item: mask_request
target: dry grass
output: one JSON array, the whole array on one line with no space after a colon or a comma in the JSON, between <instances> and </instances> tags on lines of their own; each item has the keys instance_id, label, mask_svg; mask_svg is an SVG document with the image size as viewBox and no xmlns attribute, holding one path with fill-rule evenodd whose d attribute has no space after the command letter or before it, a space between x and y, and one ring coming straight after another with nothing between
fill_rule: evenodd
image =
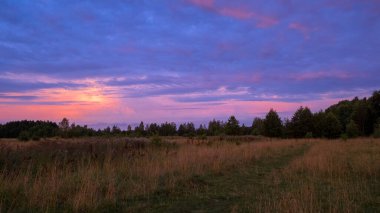
<instances>
[{"instance_id":1,"label":"dry grass","mask_svg":"<svg viewBox=\"0 0 380 213\"><path fill-rule=\"evenodd\" d=\"M63 141L57 140L25 143L0 141L0 210L7 211L93 211L103 207L107 208L140 196L148 196L163 188L170 191L180 183L194 176L209 173L221 173L230 168L268 157L274 158L286 148L303 145L306 141L265 141L252 143L247 139L243 144L227 142L217 139L210 141L192 143L184 142L175 145L171 144L160 147L149 145L146 140L107 139L110 141L95 138L88 141L79 140Z\"/></svg>"},{"instance_id":2,"label":"dry grass","mask_svg":"<svg viewBox=\"0 0 380 213\"><path fill-rule=\"evenodd\" d=\"M380 210L380 140L366 139L362 138L348 141L325 141L321 140L312 142L315 143L308 152L292 161L288 166L278 171L273 172L270 180L275 186L271 193L277 196L267 197L257 206L256 210L260 209L265 212L343 212L360 212L364 211L375 212Z\"/></svg>"},{"instance_id":3,"label":"dry grass","mask_svg":"<svg viewBox=\"0 0 380 213\"><path fill-rule=\"evenodd\" d=\"M215 184L219 184L226 178L231 181L231 174L238 171L232 184L233 194L240 196L240 200L225 204L231 211L268 212L359 212L364 211L375 212L380 210L380 140L365 138L345 141L311 140L271 140L248 137L230 138L215 137L202 140L171 137L166 139L170 143L164 143L159 146L150 144L148 139L126 139L120 138L106 139L96 138L81 140L67 140L55 139L46 141L23 143L15 141L0 141L0 212L28 212L32 211L45 212L68 211L110 211L117 205L129 206L129 202L148 198L147 202L161 191L168 193L175 192L179 186L184 186L186 190L181 191L185 197L198 199L202 193L211 193L206 196L211 196L215 193L227 193L217 185L209 192L197 184L193 184L192 178L198 176L211 177L206 174L222 174ZM289 150L302 149L306 143L309 148L305 153L284 158ZM269 172L263 176L258 176L261 168L255 165L266 161L264 170ZM240 176L247 178L260 178L249 183L261 185L245 185ZM184 207L192 209L191 200Z\"/></svg>"}]
</instances>

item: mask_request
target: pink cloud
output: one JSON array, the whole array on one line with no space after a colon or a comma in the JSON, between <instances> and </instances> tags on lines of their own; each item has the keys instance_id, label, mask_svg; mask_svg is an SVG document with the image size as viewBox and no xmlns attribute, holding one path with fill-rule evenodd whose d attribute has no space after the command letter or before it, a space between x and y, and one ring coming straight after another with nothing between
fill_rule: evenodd
<instances>
[{"instance_id":1,"label":"pink cloud","mask_svg":"<svg viewBox=\"0 0 380 213\"><path fill-rule=\"evenodd\" d=\"M256 27L265 28L270 27L278 23L279 22L277 18L261 14L257 12L251 10L245 9L249 7L236 7L224 6L216 5L213 0L189 0L190 3L194 5L208 10L219 15L236 19L249 21L250 20L254 22Z\"/></svg>"},{"instance_id":2,"label":"pink cloud","mask_svg":"<svg viewBox=\"0 0 380 213\"><path fill-rule=\"evenodd\" d=\"M236 19L243 20L251 20L255 22L256 27L265 28L270 27L278 23L278 20L274 17L263 15L256 12L251 11L241 8L224 7L216 10L218 14Z\"/></svg>"},{"instance_id":3,"label":"pink cloud","mask_svg":"<svg viewBox=\"0 0 380 213\"><path fill-rule=\"evenodd\" d=\"M341 71L319 71L317 72L311 72L299 73L292 77L291 78L295 80L301 81L308 80L313 80L317 79L330 78L345 79L349 79L353 77L353 74L349 72Z\"/></svg>"},{"instance_id":4,"label":"pink cloud","mask_svg":"<svg viewBox=\"0 0 380 213\"><path fill-rule=\"evenodd\" d=\"M254 15L255 14L251 12L243 9L233 8L222 8L218 10L218 13L224 16L232 17L238 19L249 19L253 17Z\"/></svg>"},{"instance_id":5,"label":"pink cloud","mask_svg":"<svg viewBox=\"0 0 380 213\"><path fill-rule=\"evenodd\" d=\"M290 29L295 30L301 33L302 33L306 40L307 39L311 36L310 35L311 29L305 25L302 24L297 22L293 22L288 25L289 30Z\"/></svg>"},{"instance_id":6,"label":"pink cloud","mask_svg":"<svg viewBox=\"0 0 380 213\"><path fill-rule=\"evenodd\" d=\"M294 22L289 24L289 28L292 29L298 30L302 32L306 31L309 29L307 28L302 24L297 22Z\"/></svg>"},{"instance_id":7,"label":"pink cloud","mask_svg":"<svg viewBox=\"0 0 380 213\"><path fill-rule=\"evenodd\" d=\"M212 8L214 5L214 0L189 0L189 2L197 6L204 8Z\"/></svg>"},{"instance_id":8,"label":"pink cloud","mask_svg":"<svg viewBox=\"0 0 380 213\"><path fill-rule=\"evenodd\" d=\"M276 25L279 21L274 17L260 15L260 16L257 17L257 26L263 28L272 27L270 26Z\"/></svg>"}]
</instances>

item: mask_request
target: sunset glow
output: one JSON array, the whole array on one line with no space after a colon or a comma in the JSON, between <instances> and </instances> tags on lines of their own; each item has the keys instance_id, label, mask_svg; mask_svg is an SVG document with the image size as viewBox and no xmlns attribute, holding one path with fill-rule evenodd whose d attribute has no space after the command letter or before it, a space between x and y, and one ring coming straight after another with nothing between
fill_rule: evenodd
<instances>
[{"instance_id":1,"label":"sunset glow","mask_svg":"<svg viewBox=\"0 0 380 213\"><path fill-rule=\"evenodd\" d=\"M130 1L123 3L116 1L96 1L92 2L70 1L21 1L4 1L0 8L0 111L0 122L25 119L60 121L64 116L76 123L94 125L100 123L108 124L167 121L205 123L213 118L226 120L232 114L245 123L250 124L255 116L261 117L271 108L276 109L283 118L288 117L301 105L308 106L315 112L341 100L367 96L380 87L380 2L375 0L353 1L275 1L265 4L261 1L188 0L172 1Z\"/></svg>"}]
</instances>

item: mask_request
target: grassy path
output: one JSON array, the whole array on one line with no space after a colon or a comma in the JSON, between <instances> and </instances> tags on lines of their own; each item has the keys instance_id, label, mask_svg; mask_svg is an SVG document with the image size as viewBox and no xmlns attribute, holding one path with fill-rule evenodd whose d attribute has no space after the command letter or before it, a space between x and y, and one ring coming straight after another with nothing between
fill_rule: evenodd
<instances>
[{"instance_id":1,"label":"grassy path","mask_svg":"<svg viewBox=\"0 0 380 213\"><path fill-rule=\"evenodd\" d=\"M310 144L301 146L289 147L277 156L256 161L244 167L238 168L233 168L220 174L212 174L201 176L196 176L184 183L179 185L176 189L168 191L162 190L158 191L155 195L148 198L135 199L128 201L129 211L137 212L216 212L253 211L252 207L263 199L268 200L272 197L276 187L286 187L274 182L271 178L271 174L285 167L295 158L303 155L310 147Z\"/></svg>"}]
</instances>

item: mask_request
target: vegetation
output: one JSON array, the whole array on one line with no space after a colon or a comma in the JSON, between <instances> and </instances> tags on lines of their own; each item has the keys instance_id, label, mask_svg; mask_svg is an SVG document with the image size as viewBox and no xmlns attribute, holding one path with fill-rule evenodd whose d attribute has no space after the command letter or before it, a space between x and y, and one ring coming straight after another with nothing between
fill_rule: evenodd
<instances>
[{"instance_id":1,"label":"vegetation","mask_svg":"<svg viewBox=\"0 0 380 213\"><path fill-rule=\"evenodd\" d=\"M239 135L240 131L239 122L235 117L236 116L231 116L228 120L226 124L225 125L225 133L228 135Z\"/></svg>"},{"instance_id":2,"label":"vegetation","mask_svg":"<svg viewBox=\"0 0 380 213\"><path fill-rule=\"evenodd\" d=\"M270 109L270 110L266 116L264 122L264 135L270 137L280 137L282 134L282 122L277 112L272 109Z\"/></svg>"},{"instance_id":3,"label":"vegetation","mask_svg":"<svg viewBox=\"0 0 380 213\"><path fill-rule=\"evenodd\" d=\"M347 124L346 129L346 133L348 137L353 138L357 137L359 134L359 129L356 123L352 120Z\"/></svg>"},{"instance_id":4,"label":"vegetation","mask_svg":"<svg viewBox=\"0 0 380 213\"><path fill-rule=\"evenodd\" d=\"M380 124L377 124L377 126L374 132L373 136L376 138L380 138Z\"/></svg>"},{"instance_id":5,"label":"vegetation","mask_svg":"<svg viewBox=\"0 0 380 213\"><path fill-rule=\"evenodd\" d=\"M149 140L145 138L115 138L47 139L32 143L26 143L9 140L0 140L0 212L220 212L224 211L233 212L380 212L379 197L380 192L380 141L371 138L349 139L345 142L314 139L283 140L279 139L270 140L249 136L219 136L209 137L205 140L199 140L182 137L168 137L162 138L156 135ZM163 145L174 143L178 145Z\"/></svg>"},{"instance_id":6,"label":"vegetation","mask_svg":"<svg viewBox=\"0 0 380 213\"><path fill-rule=\"evenodd\" d=\"M313 115L309 108L305 107L306 108L300 107L294 114L289 124L289 130L292 136L296 138L303 138L308 133L314 132L313 119Z\"/></svg>"},{"instance_id":7,"label":"vegetation","mask_svg":"<svg viewBox=\"0 0 380 213\"><path fill-rule=\"evenodd\" d=\"M108 137L113 136L146 137L155 135L164 136L184 136L192 138L195 137L233 135L260 135L268 137L297 138L338 138L343 134L351 138L362 136L379 135L380 113L380 91L375 91L371 97L360 99L356 97L352 101L345 100L331 106L324 111L314 113L307 107L300 107L290 119L285 119L282 121L276 111L272 109L266 114L265 118L254 118L251 126L239 125L239 121L232 114L226 123L215 119L209 122L207 126L201 124L197 129L192 122L180 124L177 129L176 123L170 122L145 124L141 121L134 129L129 125L127 130L122 130L116 126L106 128L102 130L95 130L86 126L81 126L74 123L71 124L67 118L63 118L58 124L50 121L12 121L4 124L0 124L0 138L18 138L24 141L31 139L36 140L53 137L72 138L97 136Z\"/></svg>"},{"instance_id":8,"label":"vegetation","mask_svg":"<svg viewBox=\"0 0 380 213\"><path fill-rule=\"evenodd\" d=\"M260 118L256 118L258 117L254 118L252 125L252 134L255 135L264 135L264 120Z\"/></svg>"}]
</instances>

